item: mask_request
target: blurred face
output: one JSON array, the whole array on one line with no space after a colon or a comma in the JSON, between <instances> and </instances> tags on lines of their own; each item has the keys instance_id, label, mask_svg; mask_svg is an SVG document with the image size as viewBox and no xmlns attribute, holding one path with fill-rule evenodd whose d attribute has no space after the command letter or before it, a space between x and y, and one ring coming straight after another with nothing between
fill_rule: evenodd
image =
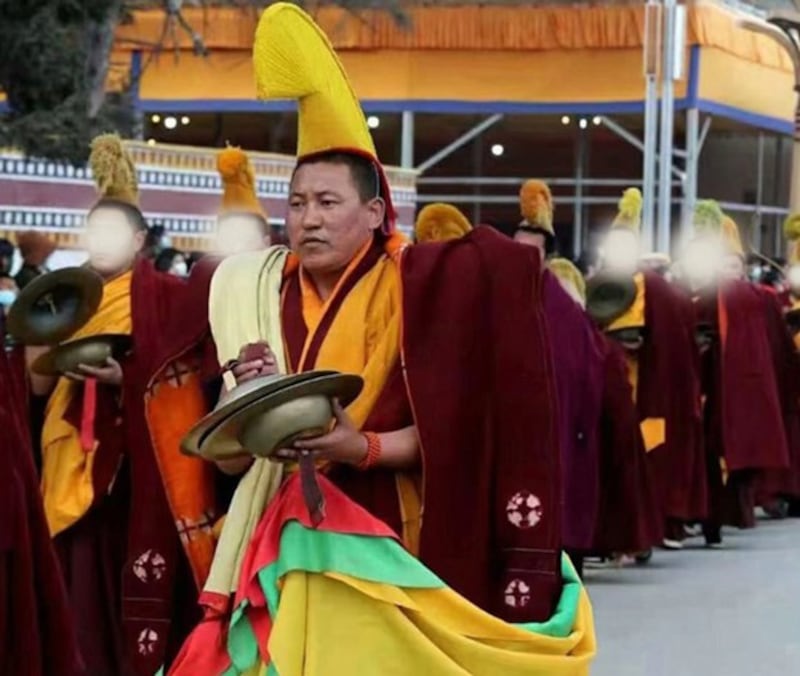
<instances>
[{"instance_id":1,"label":"blurred face","mask_svg":"<svg viewBox=\"0 0 800 676\"><path fill-rule=\"evenodd\" d=\"M89 264L96 272L106 277L122 273L131 268L136 257L145 244L146 233L139 230L130 223L125 213L119 209L111 207L99 207L87 218L84 236L85 246L89 255Z\"/></svg>"},{"instance_id":2,"label":"blurred face","mask_svg":"<svg viewBox=\"0 0 800 676\"><path fill-rule=\"evenodd\" d=\"M302 165L296 172L291 186L287 226L287 232L291 249L297 254L303 267L314 277L332 277L341 274L363 246L370 240L383 221L385 210L383 200L377 197L363 203L349 168L345 165L320 162Z\"/></svg>"},{"instance_id":3,"label":"blurred face","mask_svg":"<svg viewBox=\"0 0 800 676\"><path fill-rule=\"evenodd\" d=\"M739 255L727 255L722 259L721 272L721 276L723 280L731 281L744 279L746 271L746 267L745 263Z\"/></svg>"},{"instance_id":4,"label":"blurred face","mask_svg":"<svg viewBox=\"0 0 800 676\"><path fill-rule=\"evenodd\" d=\"M540 250L542 257L544 257L546 253L546 237L543 233L522 229L518 229L513 236L515 241L524 245L534 247Z\"/></svg>"},{"instance_id":5,"label":"blurred face","mask_svg":"<svg viewBox=\"0 0 800 676\"><path fill-rule=\"evenodd\" d=\"M602 256L605 268L616 272L631 273L636 271L640 254L640 249L638 237L635 233L622 229L612 229L607 235L602 252Z\"/></svg>"},{"instance_id":6,"label":"blurred face","mask_svg":"<svg viewBox=\"0 0 800 676\"><path fill-rule=\"evenodd\" d=\"M232 214L223 216L218 219L216 238L216 249L219 254L226 256L264 249L269 243L269 237L264 234L264 224L260 219L246 214Z\"/></svg>"},{"instance_id":7,"label":"blurred face","mask_svg":"<svg viewBox=\"0 0 800 676\"><path fill-rule=\"evenodd\" d=\"M718 241L712 238L703 239L701 238L689 244L684 254L682 265L687 281L694 290L704 289L716 284L721 269L721 249Z\"/></svg>"}]
</instances>

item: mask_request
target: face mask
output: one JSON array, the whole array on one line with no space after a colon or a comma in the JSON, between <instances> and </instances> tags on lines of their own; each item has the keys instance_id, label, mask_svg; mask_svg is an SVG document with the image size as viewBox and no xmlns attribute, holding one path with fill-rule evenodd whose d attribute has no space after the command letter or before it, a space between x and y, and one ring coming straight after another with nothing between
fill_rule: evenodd
<instances>
[{"instance_id":1,"label":"face mask","mask_svg":"<svg viewBox=\"0 0 800 676\"><path fill-rule=\"evenodd\" d=\"M15 301L17 297L17 293L10 289L4 289L0 291L0 306L7 308L11 306Z\"/></svg>"},{"instance_id":2,"label":"face mask","mask_svg":"<svg viewBox=\"0 0 800 676\"><path fill-rule=\"evenodd\" d=\"M179 277L186 277L188 274L188 267L186 262L180 262L173 265L172 270L172 274Z\"/></svg>"}]
</instances>

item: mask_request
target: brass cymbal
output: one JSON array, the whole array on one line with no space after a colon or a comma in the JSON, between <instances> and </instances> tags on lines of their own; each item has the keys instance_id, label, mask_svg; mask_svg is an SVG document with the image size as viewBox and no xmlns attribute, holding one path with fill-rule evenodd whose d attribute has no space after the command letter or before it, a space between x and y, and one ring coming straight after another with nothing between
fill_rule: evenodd
<instances>
[{"instance_id":1,"label":"brass cymbal","mask_svg":"<svg viewBox=\"0 0 800 676\"><path fill-rule=\"evenodd\" d=\"M590 316L602 326L607 326L626 312L635 301L637 293L636 284L632 276L613 275L602 271L587 281L587 298L586 309Z\"/></svg>"},{"instance_id":2,"label":"brass cymbal","mask_svg":"<svg viewBox=\"0 0 800 676\"><path fill-rule=\"evenodd\" d=\"M95 367L104 365L109 356L118 360L128 352L132 345L132 339L130 335L124 334L99 334L66 342L54 347L46 353L39 356L34 362L31 367L35 373L47 376L55 376L70 372L79 372L77 367L81 364Z\"/></svg>"},{"instance_id":3,"label":"brass cymbal","mask_svg":"<svg viewBox=\"0 0 800 676\"><path fill-rule=\"evenodd\" d=\"M283 387L288 383L295 383L313 379L322 375L327 375L337 373L334 371L310 371L292 375L277 374L258 377L223 393L213 411L200 420L187 434L182 441L182 449L188 454L200 454L197 450L201 439L212 429L229 416L231 411L249 404L277 389Z\"/></svg>"},{"instance_id":4,"label":"brass cymbal","mask_svg":"<svg viewBox=\"0 0 800 676\"><path fill-rule=\"evenodd\" d=\"M7 323L8 330L17 342L28 345L54 345L66 339L83 326L97 310L102 300L103 279L87 267L71 267L45 274L35 279L25 287L9 311Z\"/></svg>"},{"instance_id":5,"label":"brass cymbal","mask_svg":"<svg viewBox=\"0 0 800 676\"><path fill-rule=\"evenodd\" d=\"M333 418L330 400L337 397L343 406L349 405L359 394L363 386L361 376L345 375L334 372L311 372L292 376L266 377L274 379L259 388L250 389L246 395L233 397L219 406L193 429L182 442L182 451L211 460L227 459L250 454L267 457L301 437L315 436L326 432Z\"/></svg>"}]
</instances>

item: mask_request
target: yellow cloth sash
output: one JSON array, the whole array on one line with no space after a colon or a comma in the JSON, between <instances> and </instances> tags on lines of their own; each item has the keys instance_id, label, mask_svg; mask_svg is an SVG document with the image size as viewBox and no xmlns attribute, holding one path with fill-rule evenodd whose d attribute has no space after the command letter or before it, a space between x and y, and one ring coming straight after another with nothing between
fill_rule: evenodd
<instances>
[{"instance_id":1,"label":"yellow cloth sash","mask_svg":"<svg viewBox=\"0 0 800 676\"><path fill-rule=\"evenodd\" d=\"M364 388L359 396L346 410L357 427L362 427L376 403L399 356L401 316L400 284L399 271L394 260L385 256L354 285L343 301L326 335L313 366L314 369L332 369L347 373L360 374L364 380ZM309 330L301 361L301 367L325 310L339 292L338 287L325 302L320 299L314 286L300 269L304 318ZM353 269L367 251L363 250L354 260L345 276Z\"/></svg>"},{"instance_id":2,"label":"yellow cloth sash","mask_svg":"<svg viewBox=\"0 0 800 676\"><path fill-rule=\"evenodd\" d=\"M438 676L587 676L596 648L591 606L586 592L582 589L575 625L570 636L561 638L532 633L484 613L451 590L402 589L389 585L365 581L344 575L291 572L284 578L280 608L269 641L269 651L277 672L284 676L365 676L383 672L401 675L434 674ZM266 674L264 666L250 674Z\"/></svg>"},{"instance_id":3,"label":"yellow cloth sash","mask_svg":"<svg viewBox=\"0 0 800 676\"><path fill-rule=\"evenodd\" d=\"M264 340L271 346L275 355L279 372L287 373L280 318L280 291L283 278L283 269L288 253L284 247L271 247L265 251L255 252L229 258L220 265L212 279L209 303L209 320L221 365L237 357L243 345ZM223 525L204 591L227 596L236 589L244 555L255 528L266 506L280 487L283 475L283 465L259 457L255 461L238 485Z\"/></svg>"},{"instance_id":4,"label":"yellow cloth sash","mask_svg":"<svg viewBox=\"0 0 800 676\"><path fill-rule=\"evenodd\" d=\"M626 312L616 319L606 328L607 332L628 328L645 327L645 302L646 304L645 291L646 286L643 273L637 272L634 276L634 280L636 287L636 295L633 302Z\"/></svg>"},{"instance_id":5,"label":"yellow cloth sash","mask_svg":"<svg viewBox=\"0 0 800 676\"><path fill-rule=\"evenodd\" d=\"M645 291L646 285L643 273L635 273L634 280L636 287L636 296L632 304L625 313L609 325L607 331L611 331L628 328L645 327L645 308L646 298ZM645 449L648 453L666 442L666 422L664 418L648 418L640 422L640 429L644 442ZM626 353L626 358L629 382L633 390L633 401L637 402L639 369L638 356Z\"/></svg>"},{"instance_id":6,"label":"yellow cloth sash","mask_svg":"<svg viewBox=\"0 0 800 676\"><path fill-rule=\"evenodd\" d=\"M42 490L46 517L52 537L75 523L88 511L94 499L92 471L97 451L97 443L92 451L86 452L81 448L79 431L64 419L73 397L81 386L65 377L60 377L48 401L42 436ZM105 333L130 334L132 330L131 303L130 299L132 272L128 272L104 284L102 301L98 310L88 323L74 334L72 340Z\"/></svg>"}]
</instances>

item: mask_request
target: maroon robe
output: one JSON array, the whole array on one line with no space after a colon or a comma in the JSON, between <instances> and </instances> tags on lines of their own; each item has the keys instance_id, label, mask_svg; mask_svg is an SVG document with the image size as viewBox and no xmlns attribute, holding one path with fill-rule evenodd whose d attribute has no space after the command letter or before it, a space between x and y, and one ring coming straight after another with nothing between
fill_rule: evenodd
<instances>
[{"instance_id":1,"label":"maroon robe","mask_svg":"<svg viewBox=\"0 0 800 676\"><path fill-rule=\"evenodd\" d=\"M597 524L593 550L600 554L642 552L661 542L664 536L662 512L653 487L652 466L647 460L638 414L628 376L628 368L623 348L613 340L608 339L598 331L595 339L603 355L604 371L602 409L600 425L600 491Z\"/></svg>"},{"instance_id":2,"label":"maroon robe","mask_svg":"<svg viewBox=\"0 0 800 676\"><path fill-rule=\"evenodd\" d=\"M95 434L99 444L93 471L95 502L86 515L56 538L87 672L93 676L151 675L174 656L199 617L197 606L197 590L179 540L177 529L166 497L145 418L145 393L155 372L161 367L166 349L167 326L185 307L187 284L177 278L156 272L150 261L140 260L135 266L131 285L132 351L122 362L124 377L121 393L98 386ZM66 415L74 426L79 426L83 397L75 396Z\"/></svg>"},{"instance_id":3,"label":"maroon robe","mask_svg":"<svg viewBox=\"0 0 800 676\"><path fill-rule=\"evenodd\" d=\"M646 294L645 315L647 338L640 354L637 402L641 421L650 418L663 418L666 423L666 443L647 454L653 466L653 477L664 518L685 521L703 518L707 510L704 476L705 469L701 430L699 359L694 338L694 327L691 301L656 273L645 273Z\"/></svg>"},{"instance_id":4,"label":"maroon robe","mask_svg":"<svg viewBox=\"0 0 800 676\"><path fill-rule=\"evenodd\" d=\"M26 392L9 361L0 338L0 467L0 567L0 673L39 676L59 675L72 676L83 672L71 616L44 514L26 419Z\"/></svg>"},{"instance_id":5,"label":"maroon robe","mask_svg":"<svg viewBox=\"0 0 800 676\"><path fill-rule=\"evenodd\" d=\"M591 321L585 313L562 288L559 282L550 271L544 270L544 304L550 337L554 350L554 368L558 391L559 436L562 462L562 543L565 549L572 551L585 551L592 548L597 520L599 485L598 477L600 420L603 391L603 357L599 351Z\"/></svg>"},{"instance_id":6,"label":"maroon robe","mask_svg":"<svg viewBox=\"0 0 800 676\"><path fill-rule=\"evenodd\" d=\"M789 329L783 317L779 298L774 292L762 287L757 287L761 294L765 309L765 317L784 427L788 447L790 466L785 469L765 469L758 475L756 482L756 503L768 507L772 506L776 498L796 499L800 498L800 361Z\"/></svg>"},{"instance_id":7,"label":"maroon robe","mask_svg":"<svg viewBox=\"0 0 800 676\"><path fill-rule=\"evenodd\" d=\"M727 324L722 355L721 390L723 394L722 431L724 454L729 472L747 469L782 469L788 466L789 455L772 353L769 340L769 330L761 291L746 282L733 282L722 291L721 298L725 305Z\"/></svg>"},{"instance_id":8,"label":"maroon robe","mask_svg":"<svg viewBox=\"0 0 800 676\"><path fill-rule=\"evenodd\" d=\"M704 421L709 499L709 523L712 531L717 531L723 523L747 529L755 525L753 510L755 505L754 480L757 471L765 469L782 469L788 466L788 451L774 368L762 291L745 282L730 282L719 294L703 296L696 301L697 320L713 327L716 338L703 358L703 387L705 394ZM727 477L723 473L720 463L724 460Z\"/></svg>"},{"instance_id":9,"label":"maroon robe","mask_svg":"<svg viewBox=\"0 0 800 676\"><path fill-rule=\"evenodd\" d=\"M561 519L560 496L560 462L553 355L544 312L541 264L537 251L514 243L490 228L480 228L455 241L414 246L405 250L401 264L403 293L403 356L409 394L424 457L424 517L421 535L420 559L458 592L492 614L512 622L543 620L551 615L561 590L560 565Z\"/></svg>"},{"instance_id":10,"label":"maroon robe","mask_svg":"<svg viewBox=\"0 0 800 676\"><path fill-rule=\"evenodd\" d=\"M386 523L397 533L402 533L402 521L394 471L382 468L375 468L367 472L342 464L336 464L327 469L327 476L352 499ZM380 433L401 429L414 424L405 388L401 366L398 360L392 369L381 393L363 427L365 431ZM303 316L299 271L295 271L284 280L282 311L282 325L291 371L297 372L308 332ZM385 255L381 245L377 240L344 282L338 294L329 302L310 347L305 362L306 371L313 369L320 349L337 313L349 292Z\"/></svg>"}]
</instances>

